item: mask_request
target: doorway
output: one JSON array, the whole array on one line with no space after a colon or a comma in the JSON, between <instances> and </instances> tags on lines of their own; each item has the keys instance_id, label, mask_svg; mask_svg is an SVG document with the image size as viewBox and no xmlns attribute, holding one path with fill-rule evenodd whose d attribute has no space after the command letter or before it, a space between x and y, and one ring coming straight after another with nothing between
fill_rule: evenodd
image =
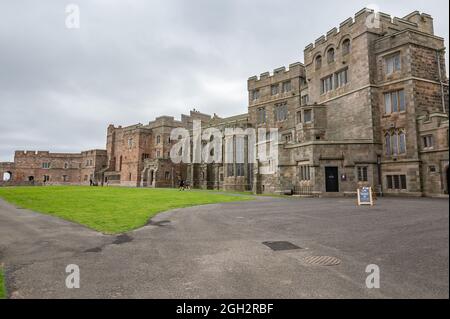
<instances>
[{"instance_id":1,"label":"doorway","mask_svg":"<svg viewBox=\"0 0 450 319\"><path fill-rule=\"evenodd\" d=\"M325 170L326 191L327 192L339 192L339 182L338 167L326 167Z\"/></svg>"}]
</instances>

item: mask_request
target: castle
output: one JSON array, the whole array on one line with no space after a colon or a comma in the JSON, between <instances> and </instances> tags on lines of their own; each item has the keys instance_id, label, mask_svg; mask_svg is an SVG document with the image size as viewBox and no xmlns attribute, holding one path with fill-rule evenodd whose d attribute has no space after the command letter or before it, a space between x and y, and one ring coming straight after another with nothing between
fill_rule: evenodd
<instances>
[{"instance_id":1,"label":"castle","mask_svg":"<svg viewBox=\"0 0 450 319\"><path fill-rule=\"evenodd\" d=\"M227 118L207 115L194 110L177 120L169 116L162 116L149 123L123 127L110 125L107 130L107 150L95 150L74 154L58 154L46 152L16 151L14 163L0 163L0 180L3 175L11 177L2 185L53 184L85 184L94 183L123 186L146 187L177 187L179 179L188 180L194 188L230 190L251 190L256 193L278 193L287 191L304 195L354 194L359 186L371 186L379 192L390 195L437 196L448 194L449 136L448 127L448 80L446 76L444 39L434 35L432 16L414 11L401 19L367 9L363 9L306 47L304 51L304 64L296 63L248 79L248 113ZM275 162L270 158L250 163L216 163L174 164L170 158L170 149L176 142L169 137L173 128L185 128L192 131L193 120L200 120L204 128L213 127L222 131L228 128L277 128L279 133L277 147L276 169L274 174L261 174ZM257 141L257 148L270 141L264 139Z\"/></svg>"}]
</instances>

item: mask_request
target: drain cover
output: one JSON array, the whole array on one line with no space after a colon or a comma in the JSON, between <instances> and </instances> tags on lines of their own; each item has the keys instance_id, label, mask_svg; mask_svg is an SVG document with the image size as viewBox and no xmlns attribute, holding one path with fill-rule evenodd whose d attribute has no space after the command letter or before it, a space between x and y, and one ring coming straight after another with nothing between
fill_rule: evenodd
<instances>
[{"instance_id":1,"label":"drain cover","mask_svg":"<svg viewBox=\"0 0 450 319\"><path fill-rule=\"evenodd\" d=\"M325 256L309 256L304 258L304 260L308 263L312 265L326 266L330 266L339 265L341 262L342 261L335 257Z\"/></svg>"},{"instance_id":2,"label":"drain cover","mask_svg":"<svg viewBox=\"0 0 450 319\"><path fill-rule=\"evenodd\" d=\"M275 251L291 250L298 249L302 249L302 248L291 243L286 241L272 241L268 242L263 242L263 244Z\"/></svg>"}]
</instances>

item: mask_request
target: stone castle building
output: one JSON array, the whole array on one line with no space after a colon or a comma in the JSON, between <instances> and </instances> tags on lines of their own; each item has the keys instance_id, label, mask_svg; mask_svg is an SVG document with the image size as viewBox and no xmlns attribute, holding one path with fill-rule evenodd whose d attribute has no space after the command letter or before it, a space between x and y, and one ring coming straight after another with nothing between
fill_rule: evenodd
<instances>
[{"instance_id":1,"label":"stone castle building","mask_svg":"<svg viewBox=\"0 0 450 319\"><path fill-rule=\"evenodd\" d=\"M109 126L107 132L107 149L89 151L78 154L54 154L46 152L16 152L14 163L0 163L0 176L7 172L12 178L3 184L37 183L56 184L89 184L90 179L103 184L142 187L176 187L180 179L188 180L195 188L233 190L251 190L257 193L273 193L289 191L299 194L323 195L330 194L354 194L359 186L371 186L379 192L395 195L434 196L448 194L449 135L448 128L448 80L446 76L444 39L434 34L432 16L415 11L401 19L382 13L376 15L370 9L364 9L306 47L304 51L304 63L295 63L248 79L248 113L227 118L203 114L195 110L177 120L168 116L159 117L150 123L123 127ZM172 128L186 128L192 132L193 120L200 120L203 128L214 127L223 131L227 128L278 128L278 158L259 159L254 163L174 164L170 158L170 148L177 142L170 139ZM274 174L263 174L272 165L277 166ZM257 147L270 142L269 137L256 142Z\"/></svg>"}]
</instances>

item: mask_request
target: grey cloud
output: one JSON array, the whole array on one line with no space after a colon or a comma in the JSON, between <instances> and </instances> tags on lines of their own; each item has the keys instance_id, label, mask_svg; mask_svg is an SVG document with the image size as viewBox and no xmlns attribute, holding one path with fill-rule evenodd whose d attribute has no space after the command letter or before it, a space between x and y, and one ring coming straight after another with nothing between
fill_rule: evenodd
<instances>
[{"instance_id":1,"label":"grey cloud","mask_svg":"<svg viewBox=\"0 0 450 319\"><path fill-rule=\"evenodd\" d=\"M228 116L245 112L247 103L246 82L248 77L290 63L303 60L303 47L370 3L358 0L310 2L291 0L272 1L264 0L179 0L163 1L73 0L66 2L80 5L81 29L68 31L64 24L66 3L57 0L45 1L17 1L0 3L0 160L11 160L15 149L38 149L56 151L77 151L93 148L104 148L106 126L111 123L123 125L148 122L156 116L164 114L176 116L194 107L204 112ZM448 40L448 1L390 1L376 1L382 11L401 17L414 10L426 12L434 16L436 33Z\"/></svg>"}]
</instances>

